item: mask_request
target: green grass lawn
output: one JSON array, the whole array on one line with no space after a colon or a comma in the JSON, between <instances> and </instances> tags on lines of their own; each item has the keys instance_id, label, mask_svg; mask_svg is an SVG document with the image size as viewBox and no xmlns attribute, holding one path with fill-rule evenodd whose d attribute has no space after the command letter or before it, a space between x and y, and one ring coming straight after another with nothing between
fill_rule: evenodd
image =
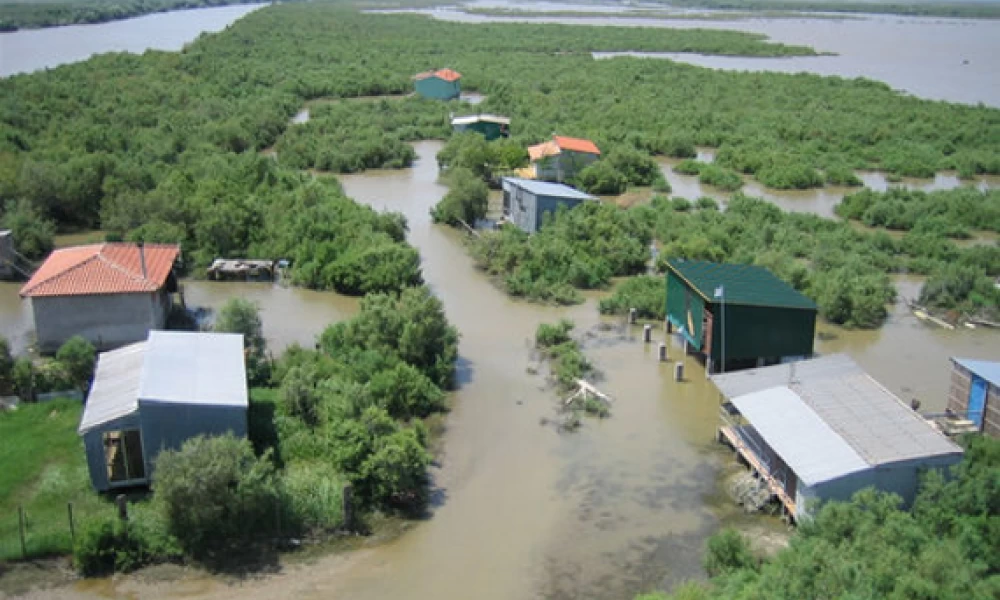
<instances>
[{"instance_id":1,"label":"green grass lawn","mask_svg":"<svg viewBox=\"0 0 1000 600\"><path fill-rule=\"evenodd\" d=\"M91 486L82 441L76 432L82 409L80 401L57 400L39 404L21 404L16 411L0 412L0 561L21 558L21 549L18 531L18 505L23 506L26 517L26 545L29 556L68 553L72 550L66 503L72 502L78 531L82 520L99 513L112 514L112 505L94 492Z\"/></svg>"}]
</instances>

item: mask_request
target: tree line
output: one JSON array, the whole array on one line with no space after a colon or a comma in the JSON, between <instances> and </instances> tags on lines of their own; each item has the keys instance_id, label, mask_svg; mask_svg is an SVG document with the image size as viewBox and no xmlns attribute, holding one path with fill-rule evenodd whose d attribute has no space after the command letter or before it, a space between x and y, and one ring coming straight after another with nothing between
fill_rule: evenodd
<instances>
[{"instance_id":1,"label":"tree line","mask_svg":"<svg viewBox=\"0 0 1000 600\"><path fill-rule=\"evenodd\" d=\"M887 315L886 305L896 297L890 273L909 272L930 275L923 292L927 304L994 318L1000 305L1000 293L990 279L1000 272L1000 247L960 248L945 238L912 232L896 239L884 232L861 231L844 222L801 213L786 213L766 201L736 194L721 211L713 199L704 198L695 203L679 198L655 197L650 204L623 209L604 203L585 203L571 210L559 210L539 232L530 236L513 227L486 233L470 241L470 252L480 266L510 294L544 302L574 303L582 300L578 290L608 288L613 278L644 274L651 259L650 244L656 245L660 258L654 266L662 273L664 259L672 257L762 265L817 302L821 316L833 323L865 328L878 327ZM600 306L603 312L623 313L630 307L641 308L643 317L663 318L662 277L623 282Z\"/></svg>"}]
</instances>

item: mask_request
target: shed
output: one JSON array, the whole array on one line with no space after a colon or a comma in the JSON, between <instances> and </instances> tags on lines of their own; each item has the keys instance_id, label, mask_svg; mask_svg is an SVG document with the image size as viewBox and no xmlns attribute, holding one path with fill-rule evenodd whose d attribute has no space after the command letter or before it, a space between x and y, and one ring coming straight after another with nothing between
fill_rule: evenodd
<instances>
[{"instance_id":1,"label":"shed","mask_svg":"<svg viewBox=\"0 0 1000 600\"><path fill-rule=\"evenodd\" d=\"M563 182L572 178L584 168L600 158L600 151L594 142L586 139L563 136L553 136L552 140L528 148L529 158L535 170L536 177L541 180Z\"/></svg>"},{"instance_id":2,"label":"shed","mask_svg":"<svg viewBox=\"0 0 1000 600\"><path fill-rule=\"evenodd\" d=\"M690 348L704 355L710 372L717 365L724 371L728 367L757 366L812 356L817 308L815 303L760 266L677 259L669 259L667 263L666 286L666 310L668 329L677 331L687 342Z\"/></svg>"},{"instance_id":3,"label":"shed","mask_svg":"<svg viewBox=\"0 0 1000 600\"><path fill-rule=\"evenodd\" d=\"M152 331L148 340L100 354L78 431L83 438L92 484L98 491L149 484L159 451L180 448L184 441L199 435L222 435L228 432L243 438L247 432L248 397L242 334Z\"/></svg>"},{"instance_id":4,"label":"shed","mask_svg":"<svg viewBox=\"0 0 1000 600\"><path fill-rule=\"evenodd\" d=\"M961 461L963 450L866 373L848 355L840 354L815 359L712 376L725 399L720 439L727 441L744 458L772 495L778 499L796 521L811 514L817 501L848 500L856 492L869 486L899 495L908 507L915 497L920 475L925 469L944 469Z\"/></svg>"},{"instance_id":5,"label":"shed","mask_svg":"<svg viewBox=\"0 0 1000 600\"><path fill-rule=\"evenodd\" d=\"M445 69L433 70L417 74L413 77L416 93L420 96L433 99L446 100L459 98L461 91L461 74L451 69Z\"/></svg>"},{"instance_id":6,"label":"shed","mask_svg":"<svg viewBox=\"0 0 1000 600\"><path fill-rule=\"evenodd\" d=\"M66 340L76 335L84 337L99 349L109 349L146 339L150 329L163 328L171 305L171 293L177 290L177 282L173 270L180 250L178 245L162 244L103 243L54 250L20 291L20 296L31 299L38 346L43 353L55 352Z\"/></svg>"},{"instance_id":7,"label":"shed","mask_svg":"<svg viewBox=\"0 0 1000 600\"><path fill-rule=\"evenodd\" d=\"M956 415L972 422L978 431L996 437L1000 437L1000 362L951 357L952 368L951 383L947 404L947 409Z\"/></svg>"},{"instance_id":8,"label":"shed","mask_svg":"<svg viewBox=\"0 0 1000 600\"><path fill-rule=\"evenodd\" d=\"M507 177L502 180L504 217L528 233L535 233L544 223L544 216L555 212L561 205L570 209L585 201L592 201L597 199L567 185Z\"/></svg>"},{"instance_id":9,"label":"shed","mask_svg":"<svg viewBox=\"0 0 1000 600\"><path fill-rule=\"evenodd\" d=\"M451 123L454 131L457 133L468 131L474 131L484 136L487 141L509 136L510 118L491 114L461 116L452 118Z\"/></svg>"}]
</instances>

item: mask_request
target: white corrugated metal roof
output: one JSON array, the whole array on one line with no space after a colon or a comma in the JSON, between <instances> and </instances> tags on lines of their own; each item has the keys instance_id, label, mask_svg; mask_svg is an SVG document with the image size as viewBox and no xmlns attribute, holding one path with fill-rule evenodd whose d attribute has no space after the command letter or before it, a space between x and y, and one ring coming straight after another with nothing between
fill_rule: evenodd
<instances>
[{"instance_id":1,"label":"white corrugated metal roof","mask_svg":"<svg viewBox=\"0 0 1000 600\"><path fill-rule=\"evenodd\" d=\"M918 458L962 453L961 448L935 429L923 418L867 374L848 356L841 354L804 361L713 376L713 380L725 396L732 399L781 386L789 388L825 423L871 466L875 466ZM783 435L795 435L789 431ZM768 438L768 443L777 442Z\"/></svg>"},{"instance_id":2,"label":"white corrugated metal roof","mask_svg":"<svg viewBox=\"0 0 1000 600\"><path fill-rule=\"evenodd\" d=\"M784 385L734 398L732 402L744 417L748 419L758 433L804 483L810 485L835 479L848 474L868 469L868 463L793 391Z\"/></svg>"},{"instance_id":3,"label":"white corrugated metal roof","mask_svg":"<svg viewBox=\"0 0 1000 600\"><path fill-rule=\"evenodd\" d=\"M82 434L96 426L137 411L139 401L232 406L248 407L248 399L242 335L219 333L151 331L148 340L101 354L78 431Z\"/></svg>"},{"instance_id":4,"label":"white corrugated metal roof","mask_svg":"<svg viewBox=\"0 0 1000 600\"><path fill-rule=\"evenodd\" d=\"M78 430L81 435L96 426L130 414L137 410L138 389L147 342L139 342L112 351L101 353L98 358L94 377Z\"/></svg>"},{"instance_id":5,"label":"white corrugated metal roof","mask_svg":"<svg viewBox=\"0 0 1000 600\"><path fill-rule=\"evenodd\" d=\"M534 194L539 195L582 199L587 200L596 198L569 186L562 184L507 177L505 180Z\"/></svg>"},{"instance_id":6,"label":"white corrugated metal roof","mask_svg":"<svg viewBox=\"0 0 1000 600\"><path fill-rule=\"evenodd\" d=\"M239 334L151 331L139 389L139 398L145 401L179 402L195 404L248 406L245 365L243 350L243 336Z\"/></svg>"},{"instance_id":7,"label":"white corrugated metal roof","mask_svg":"<svg viewBox=\"0 0 1000 600\"><path fill-rule=\"evenodd\" d=\"M452 125L467 125L478 122L488 122L505 125L510 125L511 121L511 118L490 114L481 114L479 115L473 115L454 117L451 121Z\"/></svg>"}]
</instances>

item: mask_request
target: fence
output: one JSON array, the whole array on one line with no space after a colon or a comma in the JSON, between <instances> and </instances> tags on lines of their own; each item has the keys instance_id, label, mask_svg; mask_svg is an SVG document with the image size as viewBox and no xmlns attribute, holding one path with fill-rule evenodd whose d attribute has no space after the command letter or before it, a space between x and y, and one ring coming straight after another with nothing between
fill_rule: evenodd
<instances>
[{"instance_id":1,"label":"fence","mask_svg":"<svg viewBox=\"0 0 1000 600\"><path fill-rule=\"evenodd\" d=\"M71 553L75 537L80 531L81 523L96 516L111 516L115 514L112 506L104 505L99 507L77 508L71 501L57 506L36 504L19 505L12 510L0 514L0 561L25 559L35 557L65 554Z\"/></svg>"}]
</instances>

